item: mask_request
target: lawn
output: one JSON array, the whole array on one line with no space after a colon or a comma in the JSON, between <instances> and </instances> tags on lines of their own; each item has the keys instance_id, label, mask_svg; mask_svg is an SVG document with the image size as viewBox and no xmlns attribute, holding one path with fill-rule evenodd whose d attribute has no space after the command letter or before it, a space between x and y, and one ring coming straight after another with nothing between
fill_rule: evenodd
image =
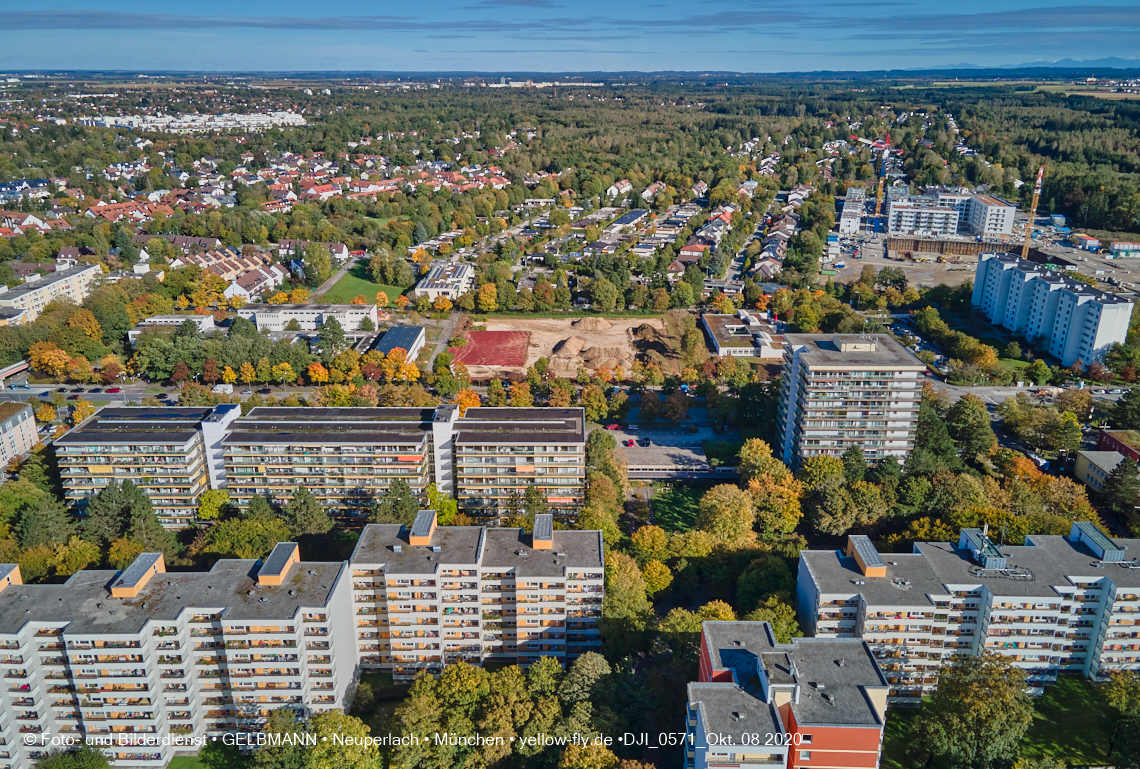
<instances>
[{"instance_id":1,"label":"lawn","mask_svg":"<svg viewBox=\"0 0 1140 769\"><path fill-rule=\"evenodd\" d=\"M201 749L197 756L175 756L170 763L167 769L245 769L250 763L249 757L242 755L239 748L235 746L227 746L220 742L207 742Z\"/></svg>"},{"instance_id":2,"label":"lawn","mask_svg":"<svg viewBox=\"0 0 1140 769\"><path fill-rule=\"evenodd\" d=\"M1023 757L1035 759L1050 756L1066 761L1070 766L1095 766L1109 764L1109 743L1113 728L1114 715L1097 688L1088 680L1080 676L1061 676L1055 685L1047 686L1043 697L1035 701L1034 721L1023 743Z\"/></svg>"},{"instance_id":3,"label":"lawn","mask_svg":"<svg viewBox=\"0 0 1140 769\"><path fill-rule=\"evenodd\" d=\"M342 304L350 303L357 296L364 296L368 303L373 303L377 294L382 291L387 294L390 304L405 290L395 286L388 286L375 283L369 279L366 262L358 262L322 296L325 303Z\"/></svg>"},{"instance_id":4,"label":"lawn","mask_svg":"<svg viewBox=\"0 0 1140 769\"><path fill-rule=\"evenodd\" d=\"M720 465L735 467L738 463L738 455L743 445L743 441L704 441L704 450L708 459L712 460L714 459L719 460Z\"/></svg>"},{"instance_id":5,"label":"lawn","mask_svg":"<svg viewBox=\"0 0 1140 769\"><path fill-rule=\"evenodd\" d=\"M1034 721L1022 742L1022 758L1035 760L1048 756L1062 760L1071 766L1102 766L1110 763L1108 752L1114 717L1112 712L1093 684L1080 676L1060 676L1058 683L1046 687L1043 697L1034 700ZM909 732L909 726L920 712L919 708L889 708L884 739L882 767L886 769L905 769L907 749L913 737Z\"/></svg>"},{"instance_id":6,"label":"lawn","mask_svg":"<svg viewBox=\"0 0 1140 769\"><path fill-rule=\"evenodd\" d=\"M654 523L667 531L683 532L693 530L696 524L699 501L707 489L707 485L696 486L688 485L682 486L670 484L655 483L652 504Z\"/></svg>"}]
</instances>

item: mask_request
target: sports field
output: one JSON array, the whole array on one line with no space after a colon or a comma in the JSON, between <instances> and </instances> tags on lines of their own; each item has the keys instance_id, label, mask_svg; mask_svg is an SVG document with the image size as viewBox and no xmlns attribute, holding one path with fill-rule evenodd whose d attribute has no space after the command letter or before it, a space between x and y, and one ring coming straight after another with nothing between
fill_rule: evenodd
<instances>
[{"instance_id":1,"label":"sports field","mask_svg":"<svg viewBox=\"0 0 1140 769\"><path fill-rule=\"evenodd\" d=\"M455 354L455 361L463 363L468 366L522 367L526 365L528 347L530 334L526 331L471 331L466 334L468 341L467 346L462 348L450 348L449 352Z\"/></svg>"}]
</instances>

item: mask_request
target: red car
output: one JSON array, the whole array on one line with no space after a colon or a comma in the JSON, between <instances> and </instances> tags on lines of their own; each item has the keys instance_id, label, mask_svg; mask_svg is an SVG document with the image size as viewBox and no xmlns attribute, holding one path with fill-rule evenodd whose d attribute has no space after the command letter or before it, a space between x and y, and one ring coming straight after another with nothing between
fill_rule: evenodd
<instances>
[{"instance_id":1,"label":"red car","mask_svg":"<svg viewBox=\"0 0 1140 769\"><path fill-rule=\"evenodd\" d=\"M635 441L631 439L625 441L623 441L624 445L628 447L631 447L635 445Z\"/></svg>"},{"instance_id":2,"label":"red car","mask_svg":"<svg viewBox=\"0 0 1140 769\"><path fill-rule=\"evenodd\" d=\"M616 430L620 429L620 425L616 424L613 424L607 425L605 429L610 430Z\"/></svg>"},{"instance_id":3,"label":"red car","mask_svg":"<svg viewBox=\"0 0 1140 769\"><path fill-rule=\"evenodd\" d=\"M121 388L115 387L111 388L108 388L105 392L109 394L113 394L121 392Z\"/></svg>"}]
</instances>

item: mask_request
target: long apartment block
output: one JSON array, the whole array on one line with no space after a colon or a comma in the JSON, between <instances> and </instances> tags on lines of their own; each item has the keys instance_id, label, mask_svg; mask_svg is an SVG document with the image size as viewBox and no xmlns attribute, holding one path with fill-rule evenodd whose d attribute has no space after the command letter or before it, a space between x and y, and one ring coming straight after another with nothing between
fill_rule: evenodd
<instances>
[{"instance_id":1,"label":"long apartment block","mask_svg":"<svg viewBox=\"0 0 1140 769\"><path fill-rule=\"evenodd\" d=\"M779 395L777 427L780 443L780 458L790 466L796 467L806 458L818 455L838 456L851 446L859 446L868 460L874 462L889 457L905 458L913 447L921 396L921 380L926 367L891 337L881 334L865 335L789 334L784 337L784 364L781 390Z\"/></svg>"},{"instance_id":2,"label":"long apartment block","mask_svg":"<svg viewBox=\"0 0 1140 769\"><path fill-rule=\"evenodd\" d=\"M1125 341L1134 304L1126 298L1105 292L1012 254L980 254L971 304L992 323L1004 327L1029 342L1033 347L1047 352L1068 367L1078 360L1086 364L1101 360L1112 344Z\"/></svg>"},{"instance_id":3,"label":"long apartment block","mask_svg":"<svg viewBox=\"0 0 1140 769\"><path fill-rule=\"evenodd\" d=\"M106 407L55 441L62 483L67 501L80 506L112 482L132 481L148 496L161 522L168 528L182 528L195 520L199 496L207 489L226 486L219 440L240 413L240 407L233 403L216 407L192 408Z\"/></svg>"},{"instance_id":4,"label":"long apartment block","mask_svg":"<svg viewBox=\"0 0 1140 769\"><path fill-rule=\"evenodd\" d=\"M936 686L941 667L949 656L993 651L1006 656L1026 672L1032 688L1039 693L1062 672L1075 672L1096 680L1119 670L1140 670L1140 539L1111 539L1089 522L1076 522L1068 536L1031 535L1022 546L996 545L982 529L962 529L958 542L917 542L910 554L879 554L866 536L850 536L846 552L801 550L797 589L797 607L802 623L815 637L862 638L869 643L890 684L892 701L916 703Z\"/></svg>"},{"instance_id":5,"label":"long apartment block","mask_svg":"<svg viewBox=\"0 0 1140 769\"><path fill-rule=\"evenodd\" d=\"M194 751L213 734L259 730L270 710L288 706L303 716L329 710L344 710L357 671L352 625L352 595L348 563L299 563L296 543L279 543L265 560L220 560L210 572L166 572L161 553L143 553L124 571L83 570L63 584L22 585L18 565L0 565L0 656L4 683L0 699L0 769L25 769L52 747L48 737L84 738L104 751L118 767L164 767L176 752Z\"/></svg>"},{"instance_id":6,"label":"long apartment block","mask_svg":"<svg viewBox=\"0 0 1140 769\"><path fill-rule=\"evenodd\" d=\"M684 769L711 769L715 767L738 767L742 769L797 769L801 767L825 767L829 769L877 769L880 763L889 687L867 643L856 639L798 638L787 644L778 644L768 622L707 621L702 624L699 681L688 685Z\"/></svg>"},{"instance_id":7,"label":"long apartment block","mask_svg":"<svg viewBox=\"0 0 1140 769\"><path fill-rule=\"evenodd\" d=\"M307 487L332 514L350 521L362 519L395 479L403 479L419 495L431 484L456 497L464 514L493 521L510 514L531 484L541 489L552 512L561 519L572 519L585 501L585 422L583 409L469 408L461 418L459 406L447 404L431 408L254 408L244 417L235 403L211 408L104 408L57 441L68 501L80 505L112 480L132 480L149 495L164 525L178 529L192 522L201 492L209 488L226 488L234 504L243 508L255 494L265 495L282 505L299 485Z\"/></svg>"},{"instance_id":8,"label":"long apartment block","mask_svg":"<svg viewBox=\"0 0 1140 769\"><path fill-rule=\"evenodd\" d=\"M407 681L423 670L438 674L446 664L461 660L477 664L485 660L500 660L525 666L549 655L564 663L588 651L599 651L604 565L602 534L598 531L554 530L552 514L538 515L530 535L521 529L437 526L433 510L420 512L411 529L394 524L366 525L351 559L354 611L360 666L392 672L394 680Z\"/></svg>"}]
</instances>

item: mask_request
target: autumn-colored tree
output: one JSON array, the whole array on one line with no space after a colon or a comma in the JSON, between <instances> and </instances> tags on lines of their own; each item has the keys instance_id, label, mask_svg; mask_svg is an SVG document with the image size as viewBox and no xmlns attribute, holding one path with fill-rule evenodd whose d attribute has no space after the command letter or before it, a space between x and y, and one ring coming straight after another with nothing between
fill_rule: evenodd
<instances>
[{"instance_id":1,"label":"autumn-colored tree","mask_svg":"<svg viewBox=\"0 0 1140 769\"><path fill-rule=\"evenodd\" d=\"M50 404L44 402L36 412L35 416L38 421L44 423L49 423L55 421L57 414L56 409Z\"/></svg>"},{"instance_id":2,"label":"autumn-colored tree","mask_svg":"<svg viewBox=\"0 0 1140 769\"><path fill-rule=\"evenodd\" d=\"M234 384L237 380L237 373L228 365L223 368L222 375L222 380L224 384Z\"/></svg>"},{"instance_id":3,"label":"autumn-colored tree","mask_svg":"<svg viewBox=\"0 0 1140 769\"><path fill-rule=\"evenodd\" d=\"M69 380L82 383L90 382L95 376L94 368L90 362L86 357L81 356L71 359L68 365L66 375Z\"/></svg>"},{"instance_id":4,"label":"autumn-colored tree","mask_svg":"<svg viewBox=\"0 0 1140 769\"><path fill-rule=\"evenodd\" d=\"M460 416L462 417L468 408L475 408L481 406L481 400L479 394L468 388L461 390L457 393L453 402L460 406Z\"/></svg>"},{"instance_id":5,"label":"autumn-colored tree","mask_svg":"<svg viewBox=\"0 0 1140 769\"><path fill-rule=\"evenodd\" d=\"M657 595L667 589L673 580L673 574L669 567L661 561L653 560L646 564L642 571L643 577L645 581L647 593L650 597Z\"/></svg>"},{"instance_id":6,"label":"autumn-colored tree","mask_svg":"<svg viewBox=\"0 0 1140 769\"><path fill-rule=\"evenodd\" d=\"M221 374L219 370L217 361L213 358L207 358L204 363L202 377L202 381L208 384L214 384L221 378Z\"/></svg>"},{"instance_id":7,"label":"autumn-colored tree","mask_svg":"<svg viewBox=\"0 0 1140 769\"><path fill-rule=\"evenodd\" d=\"M141 544L133 541L124 537L114 540L111 544L108 551L108 561L110 565L117 569L123 569L130 565L141 553L145 551L145 547Z\"/></svg>"},{"instance_id":8,"label":"autumn-colored tree","mask_svg":"<svg viewBox=\"0 0 1140 769\"><path fill-rule=\"evenodd\" d=\"M289 302L295 304L302 304L307 303L310 297L310 293L307 289L301 288L294 288L289 295Z\"/></svg>"},{"instance_id":9,"label":"autumn-colored tree","mask_svg":"<svg viewBox=\"0 0 1140 769\"><path fill-rule=\"evenodd\" d=\"M404 311L410 303L410 299L405 295L401 294L395 301L396 306L400 311Z\"/></svg>"},{"instance_id":10,"label":"autumn-colored tree","mask_svg":"<svg viewBox=\"0 0 1140 769\"><path fill-rule=\"evenodd\" d=\"M441 295L436 297L432 304L434 309L441 312L450 311L453 306L452 301L445 296Z\"/></svg>"},{"instance_id":11,"label":"autumn-colored tree","mask_svg":"<svg viewBox=\"0 0 1140 769\"><path fill-rule=\"evenodd\" d=\"M188 365L183 361L178 361L174 367L170 379L176 384L180 384L190 378L190 371Z\"/></svg>"},{"instance_id":12,"label":"autumn-colored tree","mask_svg":"<svg viewBox=\"0 0 1140 769\"><path fill-rule=\"evenodd\" d=\"M284 304L289 302L290 298L288 294L282 291L279 291L271 296L268 300L268 304Z\"/></svg>"},{"instance_id":13,"label":"autumn-colored tree","mask_svg":"<svg viewBox=\"0 0 1140 769\"><path fill-rule=\"evenodd\" d=\"M102 327L92 312L82 307L74 313L68 318L67 325L71 328L80 328L89 339L100 341L102 340L103 332Z\"/></svg>"},{"instance_id":14,"label":"autumn-colored tree","mask_svg":"<svg viewBox=\"0 0 1140 769\"><path fill-rule=\"evenodd\" d=\"M56 379L62 378L71 360L71 356L52 342L42 341L31 345L28 352L29 363L33 369L40 371Z\"/></svg>"},{"instance_id":15,"label":"autumn-colored tree","mask_svg":"<svg viewBox=\"0 0 1140 769\"><path fill-rule=\"evenodd\" d=\"M70 416L71 423L73 426L81 423L93 414L95 410L93 404L83 398L79 398L75 403Z\"/></svg>"},{"instance_id":16,"label":"autumn-colored tree","mask_svg":"<svg viewBox=\"0 0 1140 769\"><path fill-rule=\"evenodd\" d=\"M105 356L100 362L101 375L104 382L108 384L114 383L124 372L124 368L121 360L118 355L113 354Z\"/></svg>"},{"instance_id":17,"label":"autumn-colored tree","mask_svg":"<svg viewBox=\"0 0 1140 769\"><path fill-rule=\"evenodd\" d=\"M358 295L350 301L350 304L355 305L364 305L367 303L365 297L362 295Z\"/></svg>"},{"instance_id":18,"label":"autumn-colored tree","mask_svg":"<svg viewBox=\"0 0 1140 769\"><path fill-rule=\"evenodd\" d=\"M389 303L389 299L385 291L381 291L376 294L376 304L379 308L383 308L387 307Z\"/></svg>"},{"instance_id":19,"label":"autumn-colored tree","mask_svg":"<svg viewBox=\"0 0 1140 769\"><path fill-rule=\"evenodd\" d=\"M99 560L101 556L100 550L98 546L73 534L66 543L59 543L54 546L53 566L57 575L64 576L70 576Z\"/></svg>"},{"instance_id":20,"label":"autumn-colored tree","mask_svg":"<svg viewBox=\"0 0 1140 769\"><path fill-rule=\"evenodd\" d=\"M518 408L528 408L533 406L534 402L529 383L525 382L517 382L510 385L510 406Z\"/></svg>"},{"instance_id":21,"label":"autumn-colored tree","mask_svg":"<svg viewBox=\"0 0 1140 769\"><path fill-rule=\"evenodd\" d=\"M311 383L320 385L329 382L329 372L321 362L314 362L308 366L307 371L308 378Z\"/></svg>"},{"instance_id":22,"label":"autumn-colored tree","mask_svg":"<svg viewBox=\"0 0 1140 769\"><path fill-rule=\"evenodd\" d=\"M498 309L498 286L494 283L487 283L479 287L477 294L477 305L480 311L485 312L492 312Z\"/></svg>"},{"instance_id":23,"label":"autumn-colored tree","mask_svg":"<svg viewBox=\"0 0 1140 769\"><path fill-rule=\"evenodd\" d=\"M253 365L248 362L243 362L239 368L238 377L246 385L252 384L256 378L256 371Z\"/></svg>"}]
</instances>

